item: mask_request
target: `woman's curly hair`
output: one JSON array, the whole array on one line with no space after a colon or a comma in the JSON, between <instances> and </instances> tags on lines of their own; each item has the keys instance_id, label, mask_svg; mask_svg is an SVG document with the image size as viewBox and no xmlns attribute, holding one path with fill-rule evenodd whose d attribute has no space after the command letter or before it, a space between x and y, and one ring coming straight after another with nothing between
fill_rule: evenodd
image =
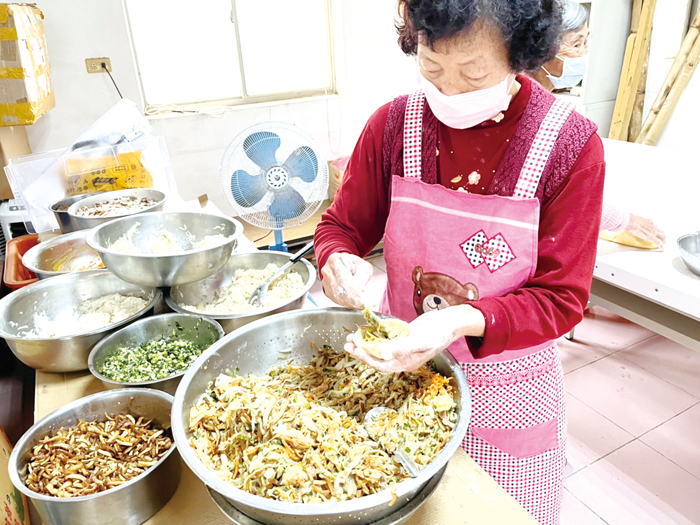
<instances>
[{"instance_id":1,"label":"woman's curly hair","mask_svg":"<svg viewBox=\"0 0 700 525\"><path fill-rule=\"evenodd\" d=\"M399 44L404 53L411 55L416 54L419 40L432 48L439 41L452 38L462 31L467 30L477 21L486 20L493 22L500 31L507 49L511 68L515 71L534 71L554 57L560 39L562 16L559 0L399 0L400 21L396 25L399 36Z\"/></svg>"}]
</instances>

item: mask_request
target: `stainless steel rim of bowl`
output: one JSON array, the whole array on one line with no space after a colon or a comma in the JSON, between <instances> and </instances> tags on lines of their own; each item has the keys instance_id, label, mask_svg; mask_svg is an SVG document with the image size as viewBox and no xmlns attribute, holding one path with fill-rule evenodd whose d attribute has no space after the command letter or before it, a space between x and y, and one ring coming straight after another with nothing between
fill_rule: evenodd
<instances>
[{"instance_id":1,"label":"stainless steel rim of bowl","mask_svg":"<svg viewBox=\"0 0 700 525\"><path fill-rule=\"evenodd\" d=\"M135 188L120 190L91 195L86 199L73 202L66 212L69 216L75 219L91 221L92 220L110 220L144 213L163 205L166 201L167 197L165 193L158 190L147 188ZM134 195L139 194L151 195L156 201L156 203L141 209L115 215L90 217L86 216L78 215L77 211L80 207L99 202L110 201L122 196Z\"/></svg>"},{"instance_id":2,"label":"stainless steel rim of bowl","mask_svg":"<svg viewBox=\"0 0 700 525\"><path fill-rule=\"evenodd\" d=\"M183 376L187 370L172 375L161 379L143 382L123 382L110 379L100 373L95 365L96 356L124 331L132 329L145 324L151 324L163 319L179 319L183 318L198 319L210 325L215 328L218 334L218 339L212 344L215 344L225 336L225 332L219 323L212 319L203 316L177 313L168 313L166 314L161 314L136 321L106 337L98 342L93 348L88 357L88 368L93 375L104 382L129 388L138 386L145 387Z\"/></svg>"},{"instance_id":3,"label":"stainless steel rim of bowl","mask_svg":"<svg viewBox=\"0 0 700 525\"><path fill-rule=\"evenodd\" d=\"M148 259L163 259L179 257L200 253L220 248L230 243L234 243L243 232L243 226L238 220L228 217L198 212L187 212L161 211L159 212L150 212L116 218L93 228L86 236L86 243L92 248L100 253L113 254L113 255ZM97 242L96 237L101 230L108 228L112 225L120 221L134 220L145 217L165 216L166 215L208 215L229 223L234 226L234 232L226 241L214 246L210 246L173 254L132 254L110 249Z\"/></svg>"},{"instance_id":4,"label":"stainless steel rim of bowl","mask_svg":"<svg viewBox=\"0 0 700 525\"><path fill-rule=\"evenodd\" d=\"M88 230L81 230L76 232L66 233L54 238L36 245L29 249L22 258L22 264L29 270L35 273L40 273L46 275L61 275L65 273L71 273L73 272L39 269L38 262L40 257L43 252L50 249L65 243L81 239L85 240ZM95 251L95 255L99 257L99 253Z\"/></svg>"},{"instance_id":5,"label":"stainless steel rim of bowl","mask_svg":"<svg viewBox=\"0 0 700 525\"><path fill-rule=\"evenodd\" d=\"M183 416L185 395L189 386L198 370L206 365L209 359L232 340L243 336L249 332L268 326L274 321L305 315L314 312L318 314L348 311L342 308L325 308L313 310L300 310L278 314L246 325L232 332L209 348L190 368L182 379L174 397L171 419L174 440L179 446L180 455L191 470L208 486L225 497L238 502L245 506L254 507L265 512L295 516L304 515L310 517L339 513L358 513L389 504L392 499L392 492L388 489L375 494L338 503L306 504L281 502L255 495L236 488L225 482L201 463L188 443ZM460 445L462 438L468 427L470 418L460 417L458 424L453 431L453 435L440 453L419 473L418 477L405 480L394 487L394 492L398 498L409 492L417 490L438 472L449 460ZM460 365L447 351L440 355L447 361L459 386L460 394L467 406L471 406L468 384Z\"/></svg>"},{"instance_id":6,"label":"stainless steel rim of bowl","mask_svg":"<svg viewBox=\"0 0 700 525\"><path fill-rule=\"evenodd\" d=\"M0 312L7 312L9 305L25 296L47 287L56 287L64 282L80 279L107 278L119 279L116 275L104 270L91 270L80 272L73 272L57 276L51 279L40 280L36 282L12 292L0 300ZM9 333L0 328L0 337L12 340L27 340L39 342L44 341L62 341L80 337L98 334L127 324L143 315L143 313L154 307L157 302L162 298L162 291L155 287L147 287L136 285L130 285L142 290L152 296L145 307L137 313L118 322L91 331L50 338L28 338Z\"/></svg>"},{"instance_id":7,"label":"stainless steel rim of bowl","mask_svg":"<svg viewBox=\"0 0 700 525\"><path fill-rule=\"evenodd\" d=\"M309 272L309 278L302 289L297 294L281 303L265 308L260 308L253 311L237 314L204 313L194 310L189 310L181 306L173 297L176 287L171 287L169 291L165 296L166 303L173 311L194 315L207 317L213 319L220 319L224 320L233 319L243 319L268 314L276 310L305 296L313 286L317 277L317 273L315 268L310 262L305 259L301 259L297 264L304 264ZM251 253L233 254L230 259L234 259L238 255L250 256ZM282 252L275 252L285 256L293 257L293 254L289 254ZM191 283L189 286L197 283Z\"/></svg>"},{"instance_id":8,"label":"stainless steel rim of bowl","mask_svg":"<svg viewBox=\"0 0 700 525\"><path fill-rule=\"evenodd\" d=\"M97 195L103 194L106 192L97 192L93 193L90 193L71 196L64 197L59 200L54 202L48 206L49 210L55 213L67 213L67 208L63 211L58 210L58 206L69 200L71 205L75 202Z\"/></svg>"},{"instance_id":9,"label":"stainless steel rim of bowl","mask_svg":"<svg viewBox=\"0 0 700 525\"><path fill-rule=\"evenodd\" d=\"M63 414L83 405L87 405L92 401L113 396L149 396L158 397L172 404L173 396L162 391L151 389L132 388L132 389L109 390L84 397L70 403L49 414L36 423L28 430L23 435L14 447L9 459L8 470L13 485L29 498L47 502L79 502L94 499L106 494L113 494L127 489L162 464L177 448L176 444L173 439L173 444L167 452L161 457L157 463L141 474L117 487L91 495L72 498L60 498L39 494L28 488L20 477L19 470L19 451L25 448L26 443L34 437L35 429L43 426L48 422L59 417Z\"/></svg>"}]
</instances>

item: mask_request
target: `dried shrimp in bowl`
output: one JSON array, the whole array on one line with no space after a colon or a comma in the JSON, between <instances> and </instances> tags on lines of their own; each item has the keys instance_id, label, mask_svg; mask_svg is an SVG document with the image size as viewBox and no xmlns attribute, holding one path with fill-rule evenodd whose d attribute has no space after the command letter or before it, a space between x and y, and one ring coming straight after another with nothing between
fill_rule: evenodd
<instances>
[{"instance_id":1,"label":"dried shrimp in bowl","mask_svg":"<svg viewBox=\"0 0 700 525\"><path fill-rule=\"evenodd\" d=\"M137 420L130 414L105 415L105 420L100 422L90 422L79 420L75 426L61 429L52 436L45 437L33 448L25 484L33 491L43 495L67 498L91 495L116 487L145 472L157 463L173 445L172 439L161 429L156 428L151 422L140 416Z\"/></svg>"}]
</instances>

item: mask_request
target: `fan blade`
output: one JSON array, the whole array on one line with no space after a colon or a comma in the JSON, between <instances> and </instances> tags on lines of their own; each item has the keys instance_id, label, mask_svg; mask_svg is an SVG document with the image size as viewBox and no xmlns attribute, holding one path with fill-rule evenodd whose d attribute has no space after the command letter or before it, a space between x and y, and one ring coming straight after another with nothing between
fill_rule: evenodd
<instances>
[{"instance_id":1,"label":"fan blade","mask_svg":"<svg viewBox=\"0 0 700 525\"><path fill-rule=\"evenodd\" d=\"M291 155L287 158L285 164L291 175L300 178L305 182L310 183L316 179L318 172L318 162L317 157L313 149L307 146L303 146L294 150Z\"/></svg>"},{"instance_id":2,"label":"fan blade","mask_svg":"<svg viewBox=\"0 0 700 525\"><path fill-rule=\"evenodd\" d=\"M261 175L253 176L242 170L236 170L231 177L231 191L236 202L243 207L250 207L255 205L264 197L267 192L268 188L265 178Z\"/></svg>"},{"instance_id":3,"label":"fan blade","mask_svg":"<svg viewBox=\"0 0 700 525\"><path fill-rule=\"evenodd\" d=\"M306 207L306 203L303 197L292 186L286 186L283 190L275 194L274 199L269 208L269 212L274 218L282 221L294 218L302 214Z\"/></svg>"},{"instance_id":4,"label":"fan blade","mask_svg":"<svg viewBox=\"0 0 700 525\"><path fill-rule=\"evenodd\" d=\"M243 147L246 154L254 163L264 170L268 169L272 165L277 164L277 160L275 154L281 143L280 137L274 133L266 131L254 133L246 137L243 143Z\"/></svg>"}]
</instances>

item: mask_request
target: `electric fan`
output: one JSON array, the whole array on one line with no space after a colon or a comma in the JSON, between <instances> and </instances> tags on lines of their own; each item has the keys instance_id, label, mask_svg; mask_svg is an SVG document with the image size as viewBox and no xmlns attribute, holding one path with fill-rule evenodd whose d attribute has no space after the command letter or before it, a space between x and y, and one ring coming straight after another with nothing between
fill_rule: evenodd
<instances>
[{"instance_id":1,"label":"electric fan","mask_svg":"<svg viewBox=\"0 0 700 525\"><path fill-rule=\"evenodd\" d=\"M275 235L275 243L270 249L287 252L282 233L283 229L299 225L315 213L327 195L328 183L328 167L311 137L293 124L270 121L250 126L234 138L225 150L220 167L220 176L226 198L241 219L257 227L273 230Z\"/></svg>"}]
</instances>

